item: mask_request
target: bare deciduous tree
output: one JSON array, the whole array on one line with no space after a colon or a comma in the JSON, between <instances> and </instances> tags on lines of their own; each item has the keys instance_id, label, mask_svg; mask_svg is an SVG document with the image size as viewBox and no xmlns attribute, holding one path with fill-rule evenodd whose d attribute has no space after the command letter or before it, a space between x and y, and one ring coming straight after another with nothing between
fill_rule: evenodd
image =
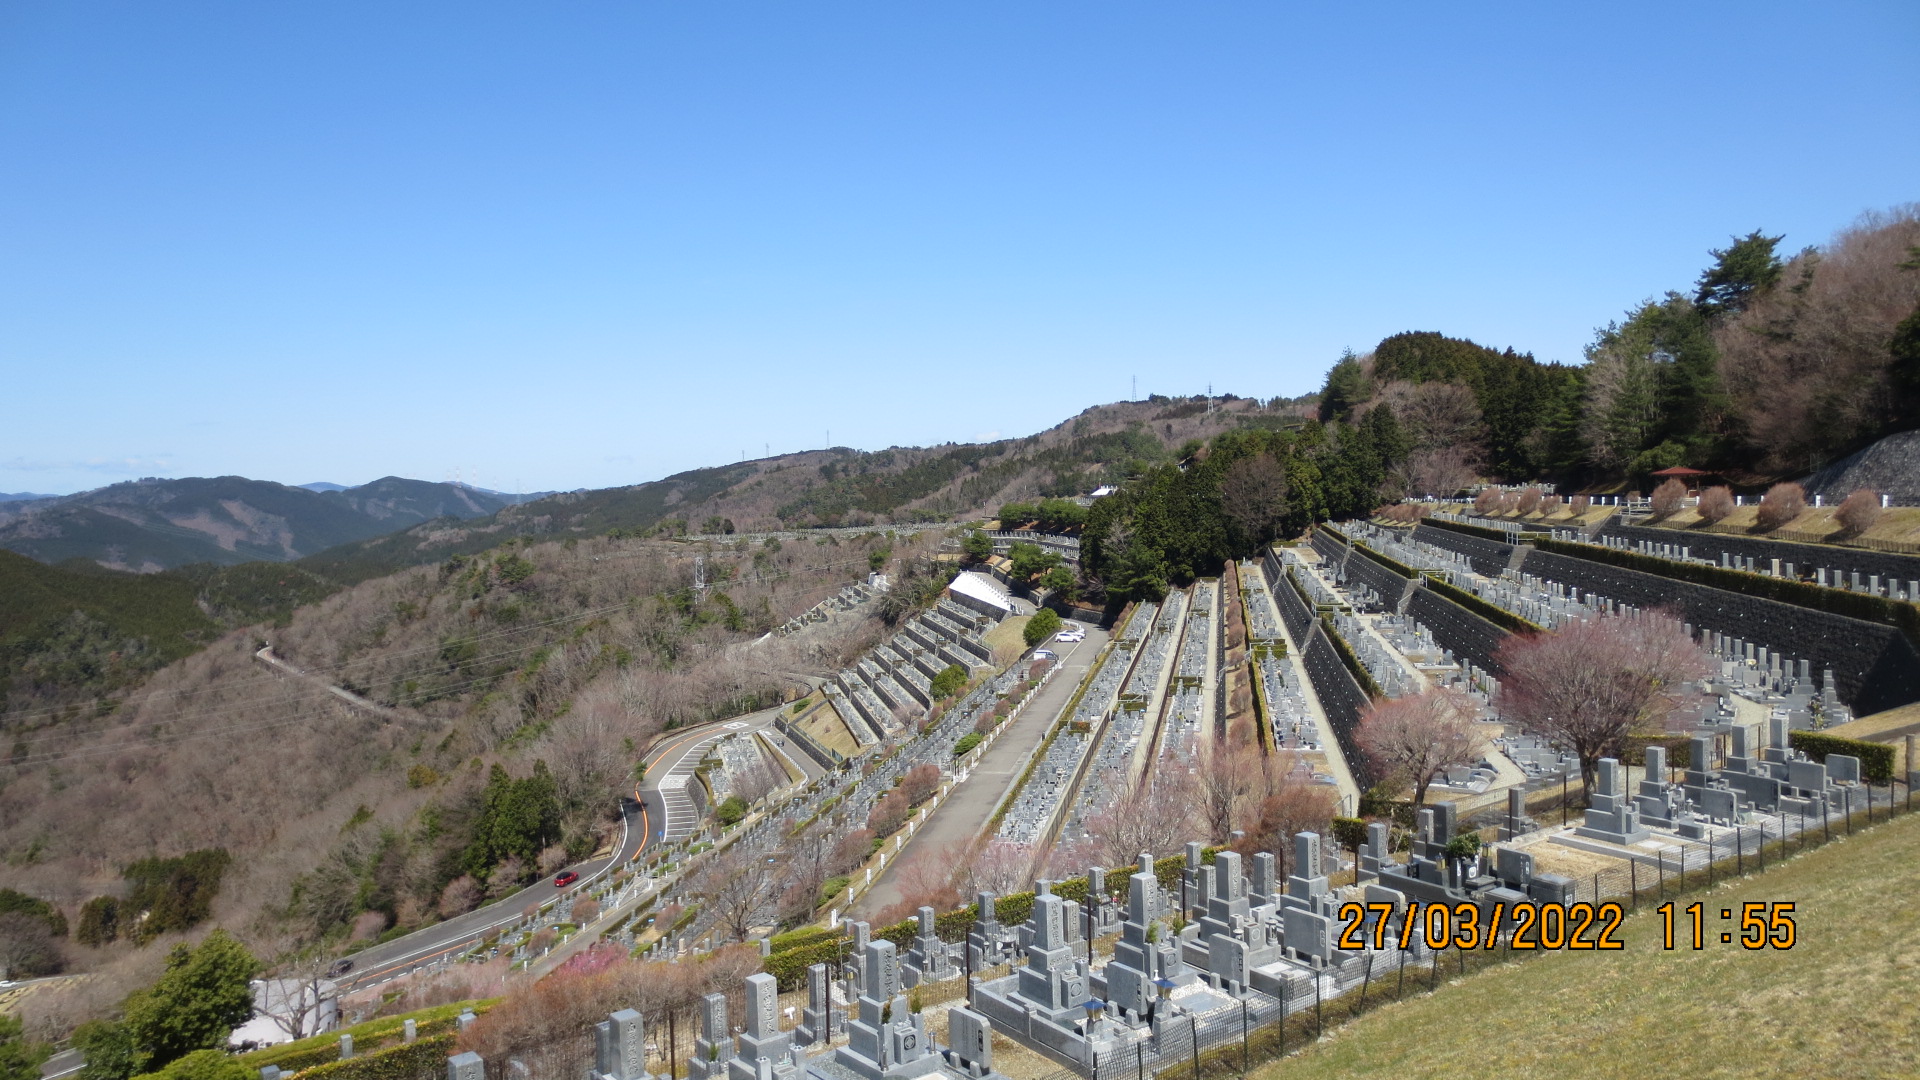
<instances>
[{"instance_id":1,"label":"bare deciduous tree","mask_svg":"<svg viewBox=\"0 0 1920 1080\"><path fill-rule=\"evenodd\" d=\"M1697 512L1702 519L1711 522L1718 522L1730 515L1735 508L1735 501L1730 489L1724 486L1717 486L1706 489L1700 496L1697 508Z\"/></svg>"},{"instance_id":2,"label":"bare deciduous tree","mask_svg":"<svg viewBox=\"0 0 1920 1080\"><path fill-rule=\"evenodd\" d=\"M1288 506L1288 488L1284 468L1271 454L1263 453L1235 461L1228 469L1221 483L1222 510L1247 542L1258 547L1273 539Z\"/></svg>"},{"instance_id":3,"label":"bare deciduous tree","mask_svg":"<svg viewBox=\"0 0 1920 1080\"><path fill-rule=\"evenodd\" d=\"M1687 494L1686 485L1676 477L1670 477L1657 486L1651 496L1651 505L1654 512L1663 516L1672 514L1680 508L1684 502Z\"/></svg>"},{"instance_id":4,"label":"bare deciduous tree","mask_svg":"<svg viewBox=\"0 0 1920 1080\"><path fill-rule=\"evenodd\" d=\"M1870 490L1860 489L1849 494L1834 514L1835 519L1848 534L1857 536L1868 531L1879 521L1882 509L1880 497Z\"/></svg>"},{"instance_id":5,"label":"bare deciduous tree","mask_svg":"<svg viewBox=\"0 0 1920 1080\"><path fill-rule=\"evenodd\" d=\"M1808 249L1788 262L1777 286L1752 298L1743 310L1715 328L1721 379L1731 397L1731 409L1766 466L1800 468L1843 451L1876 434L1892 413L1889 345L1895 327L1920 305L1920 275L1900 268L1912 247L1920 242L1920 203L1864 215L1821 249Z\"/></svg>"},{"instance_id":6,"label":"bare deciduous tree","mask_svg":"<svg viewBox=\"0 0 1920 1080\"><path fill-rule=\"evenodd\" d=\"M1790 523L1806 510L1807 506L1804 489L1797 483L1786 482L1773 485L1765 495L1757 512L1757 520L1761 527L1768 530L1778 529Z\"/></svg>"},{"instance_id":7,"label":"bare deciduous tree","mask_svg":"<svg viewBox=\"0 0 1920 1080\"><path fill-rule=\"evenodd\" d=\"M1472 764L1482 753L1483 741L1474 726L1474 702L1463 695L1440 687L1431 687L1418 694L1372 702L1361 716L1354 738L1379 770L1413 786L1415 806L1421 805L1430 783L1448 768Z\"/></svg>"},{"instance_id":8,"label":"bare deciduous tree","mask_svg":"<svg viewBox=\"0 0 1920 1080\"><path fill-rule=\"evenodd\" d=\"M1508 638L1495 656L1504 671L1498 701L1504 716L1572 751L1580 758L1584 784L1590 785L1596 762L1603 756L1619 757L1630 734L1656 731L1687 695L1686 683L1706 677L1710 670L1709 658L1674 616L1660 612L1644 612L1631 616L1598 616L1567 624L1557 631Z\"/></svg>"},{"instance_id":9,"label":"bare deciduous tree","mask_svg":"<svg viewBox=\"0 0 1920 1080\"><path fill-rule=\"evenodd\" d=\"M1107 867L1131 864L1141 851L1168 853L1192 837L1196 821L1198 784L1192 773L1164 759L1149 780L1135 779L1110 788L1110 801L1101 810L1088 816L1084 822L1090 843L1085 857Z\"/></svg>"},{"instance_id":10,"label":"bare deciduous tree","mask_svg":"<svg viewBox=\"0 0 1920 1080\"><path fill-rule=\"evenodd\" d=\"M443 918L451 918L471 910L484 898L484 890L472 876L463 875L450 882L443 890L439 899L438 910Z\"/></svg>"},{"instance_id":11,"label":"bare deciduous tree","mask_svg":"<svg viewBox=\"0 0 1920 1080\"><path fill-rule=\"evenodd\" d=\"M767 860L737 845L718 857L700 872L698 882L691 891L702 897L706 910L715 916L720 926L737 941L747 941L754 928L767 918L780 884Z\"/></svg>"},{"instance_id":12,"label":"bare deciduous tree","mask_svg":"<svg viewBox=\"0 0 1920 1080\"><path fill-rule=\"evenodd\" d=\"M1250 816L1247 803L1265 786L1264 763L1259 746L1209 743L1203 753L1197 779L1200 813L1204 819L1209 841L1225 842L1237 824Z\"/></svg>"},{"instance_id":13,"label":"bare deciduous tree","mask_svg":"<svg viewBox=\"0 0 1920 1080\"><path fill-rule=\"evenodd\" d=\"M1005 895L1023 888L1028 884L1034 857L1033 847L997 836L987 836L981 840L966 859L960 882L967 894L988 890L996 895Z\"/></svg>"},{"instance_id":14,"label":"bare deciduous tree","mask_svg":"<svg viewBox=\"0 0 1920 1080\"><path fill-rule=\"evenodd\" d=\"M290 1040L298 1040L323 1032L328 1018L326 1003L337 990L327 977L332 961L330 954L309 949L279 961L256 991L254 1004L257 1012L265 1016Z\"/></svg>"},{"instance_id":15,"label":"bare deciduous tree","mask_svg":"<svg viewBox=\"0 0 1920 1080\"><path fill-rule=\"evenodd\" d=\"M1308 767L1295 755L1281 755L1273 759L1277 767L1270 772L1271 781L1238 847L1243 853L1270 852L1275 855L1279 873L1283 878L1292 872L1293 836L1303 830L1325 834L1337 806L1337 793L1332 786L1315 782Z\"/></svg>"},{"instance_id":16,"label":"bare deciduous tree","mask_svg":"<svg viewBox=\"0 0 1920 1080\"><path fill-rule=\"evenodd\" d=\"M1477 473L1473 448L1469 445L1459 444L1416 451L1408 457L1408 466L1410 487L1413 491L1441 498L1447 497L1463 489L1473 482Z\"/></svg>"}]
</instances>

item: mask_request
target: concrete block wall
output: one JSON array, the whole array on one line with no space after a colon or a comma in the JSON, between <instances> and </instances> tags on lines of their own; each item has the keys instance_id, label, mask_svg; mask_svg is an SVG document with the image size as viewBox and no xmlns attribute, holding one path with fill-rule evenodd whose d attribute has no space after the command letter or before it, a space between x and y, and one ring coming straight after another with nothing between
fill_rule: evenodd
<instances>
[{"instance_id":1,"label":"concrete block wall","mask_svg":"<svg viewBox=\"0 0 1920 1080\"><path fill-rule=\"evenodd\" d=\"M1507 631L1430 589L1423 587L1415 590L1406 612L1431 630L1435 641L1454 654L1498 675L1501 669L1493 658L1496 650L1510 635Z\"/></svg>"},{"instance_id":2,"label":"concrete block wall","mask_svg":"<svg viewBox=\"0 0 1920 1080\"><path fill-rule=\"evenodd\" d=\"M1289 635L1296 644L1302 643L1306 635L1315 622L1315 614L1287 579L1284 567L1276 571L1269 568L1269 588L1279 609L1279 615Z\"/></svg>"},{"instance_id":3,"label":"concrete block wall","mask_svg":"<svg viewBox=\"0 0 1920 1080\"><path fill-rule=\"evenodd\" d=\"M1740 638L1835 671L1839 695L1858 714L1863 715L1920 700L1920 655L1896 628L1559 554L1529 549L1523 564L1523 571L1639 607L1673 606L1694 627Z\"/></svg>"},{"instance_id":4,"label":"concrete block wall","mask_svg":"<svg viewBox=\"0 0 1920 1080\"><path fill-rule=\"evenodd\" d=\"M1303 663L1330 726L1346 758L1348 766L1363 790L1378 780L1354 738L1359 716L1368 703L1368 698L1338 655L1323 626L1316 622L1307 638L1302 654Z\"/></svg>"},{"instance_id":5,"label":"concrete block wall","mask_svg":"<svg viewBox=\"0 0 1920 1080\"><path fill-rule=\"evenodd\" d=\"M1920 580L1920 556L1876 552L1835 546L1806 544L1760 538L1634 526L1610 522L1598 533L1604 537L1687 546L1694 557L1718 562L1721 554L1754 559L1760 567L1768 567L1775 557L1802 570L1823 567L1847 573L1858 572L1863 580L1872 575L1901 581Z\"/></svg>"},{"instance_id":6,"label":"concrete block wall","mask_svg":"<svg viewBox=\"0 0 1920 1080\"><path fill-rule=\"evenodd\" d=\"M1348 581L1360 583L1371 589L1381 597L1384 605L1397 613L1404 612L1409 598L1408 593L1418 581L1405 578L1364 554L1356 550L1352 555L1347 565Z\"/></svg>"},{"instance_id":7,"label":"concrete block wall","mask_svg":"<svg viewBox=\"0 0 1920 1080\"><path fill-rule=\"evenodd\" d=\"M1496 577L1508 566L1513 554L1513 545L1421 523L1413 530L1412 539L1428 543L1467 557L1476 572L1489 577Z\"/></svg>"},{"instance_id":8,"label":"concrete block wall","mask_svg":"<svg viewBox=\"0 0 1920 1080\"><path fill-rule=\"evenodd\" d=\"M857 743L864 748L877 742L883 737L884 729L878 718L872 715L872 707L861 691L872 693L860 680L858 672L842 672L837 678L840 696L834 703L841 713Z\"/></svg>"},{"instance_id":9,"label":"concrete block wall","mask_svg":"<svg viewBox=\"0 0 1920 1080\"><path fill-rule=\"evenodd\" d=\"M1350 546L1343 537L1329 527L1319 526L1314 529L1309 545L1328 563L1335 566L1346 566L1351 555Z\"/></svg>"}]
</instances>

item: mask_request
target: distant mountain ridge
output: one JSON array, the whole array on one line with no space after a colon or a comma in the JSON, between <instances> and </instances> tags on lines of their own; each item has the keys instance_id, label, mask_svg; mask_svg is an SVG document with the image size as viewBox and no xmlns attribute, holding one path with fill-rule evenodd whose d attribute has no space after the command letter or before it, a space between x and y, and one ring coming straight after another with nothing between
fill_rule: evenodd
<instances>
[{"instance_id":1,"label":"distant mountain ridge","mask_svg":"<svg viewBox=\"0 0 1920 1080\"><path fill-rule=\"evenodd\" d=\"M14 508L0 508L0 546L49 564L82 558L108 568L150 572L196 563L233 564L260 560L286 562L329 548L444 518L467 519L485 517L513 504L510 500L459 485L387 477L356 487L324 491L232 476L210 478L144 479Z\"/></svg>"},{"instance_id":2,"label":"distant mountain ridge","mask_svg":"<svg viewBox=\"0 0 1920 1080\"><path fill-rule=\"evenodd\" d=\"M57 498L57 496L43 494L20 492L22 493L0 493L0 503L31 501Z\"/></svg>"},{"instance_id":3,"label":"distant mountain ridge","mask_svg":"<svg viewBox=\"0 0 1920 1080\"><path fill-rule=\"evenodd\" d=\"M961 520L990 513L1007 501L1085 493L1170 457L1178 448L1238 427L1294 425L1312 411L1294 400L1271 402L1224 395L1212 398L1156 398L1095 406L1036 435L975 444L951 444L866 451L835 447L698 469L630 486L557 493L462 522L426 522L388 535L352 542L301 560L301 567L344 585L411 566L486 550L516 537L585 536L608 533L720 533Z\"/></svg>"}]
</instances>

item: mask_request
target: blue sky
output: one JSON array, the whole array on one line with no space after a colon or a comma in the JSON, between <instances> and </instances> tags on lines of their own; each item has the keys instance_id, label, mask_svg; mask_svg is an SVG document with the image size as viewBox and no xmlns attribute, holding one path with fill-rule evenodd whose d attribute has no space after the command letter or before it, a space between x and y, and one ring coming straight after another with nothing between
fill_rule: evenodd
<instances>
[{"instance_id":1,"label":"blue sky","mask_svg":"<svg viewBox=\"0 0 1920 1080\"><path fill-rule=\"evenodd\" d=\"M1595 328L1646 296L1691 285L1714 246L1758 226L1815 244L1864 211L1920 198L1920 4L1346 5L1045 3L108 4L14 0L0 19L0 491L69 492L141 475L216 475L358 483L389 473L524 489L606 486L831 441L868 449L1029 433L1129 392L1275 395L1314 390L1332 359L1404 329L1437 330L1572 362Z\"/></svg>"}]
</instances>

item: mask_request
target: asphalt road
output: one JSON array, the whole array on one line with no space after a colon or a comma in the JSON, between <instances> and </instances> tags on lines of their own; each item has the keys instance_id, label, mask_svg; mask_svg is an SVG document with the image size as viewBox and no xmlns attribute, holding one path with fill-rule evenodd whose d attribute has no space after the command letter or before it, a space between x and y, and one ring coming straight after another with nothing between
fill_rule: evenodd
<instances>
[{"instance_id":1,"label":"asphalt road","mask_svg":"<svg viewBox=\"0 0 1920 1080\"><path fill-rule=\"evenodd\" d=\"M878 881L852 905L848 917L863 918L899 902L901 897L895 878L896 869L924 851L939 851L956 862L983 831L1011 785L1020 778L1034 750L1070 699L1110 635L1097 627L1088 627L1084 641L1070 644L1056 642L1049 646L1059 654L1062 667L974 764L965 783L958 785L913 836L904 853L889 861Z\"/></svg>"},{"instance_id":2,"label":"asphalt road","mask_svg":"<svg viewBox=\"0 0 1920 1080\"><path fill-rule=\"evenodd\" d=\"M567 890L556 889L552 877L544 877L507 897L457 917L352 954L353 970L340 980L343 992L351 992L406 973L412 968L466 948L494 928L518 921L529 904L544 904L555 896L585 889L611 868L635 858L647 836L650 819L646 806L629 798L622 798L623 840L613 854L573 864L567 868L580 876Z\"/></svg>"}]
</instances>

